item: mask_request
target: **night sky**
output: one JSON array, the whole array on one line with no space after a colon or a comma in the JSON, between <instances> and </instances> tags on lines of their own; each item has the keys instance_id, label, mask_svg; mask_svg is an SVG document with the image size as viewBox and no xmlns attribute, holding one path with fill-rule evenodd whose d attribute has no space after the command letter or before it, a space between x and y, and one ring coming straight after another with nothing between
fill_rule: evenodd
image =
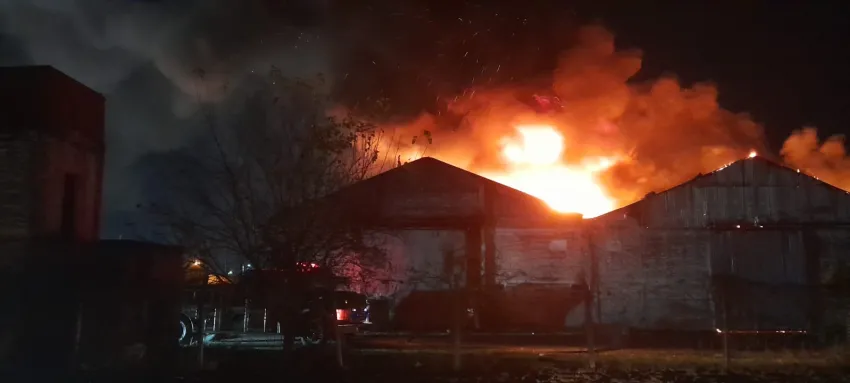
<instances>
[{"instance_id":1,"label":"night sky","mask_svg":"<svg viewBox=\"0 0 850 383\"><path fill-rule=\"evenodd\" d=\"M67 0L11 0L0 4L0 65L50 64L108 96L107 117L106 229L110 234L145 195L151 172L143 166L152 153L190 145L198 130L188 121L193 117L192 73L197 67L218 67L232 94L245 95L246 78L275 64L292 76L322 71L334 79L334 96L343 105L363 107L376 98L390 98L392 109L384 118L399 123L425 112L441 112L440 96L460 94L469 87L544 84L554 68L560 53L572 46L579 26L599 22L614 34L619 48L635 48L643 51L642 69L632 81L650 81L662 75L674 75L685 85L709 80L718 86L720 106L735 112L745 112L765 127L769 148L776 154L791 131L806 126L817 126L821 136L848 132L848 55L841 49L850 29L850 5L839 2L695 1L464 1L429 0L307 1L149 0L145 1ZM235 97L209 98L225 102ZM450 126L451 115L441 113Z\"/></svg>"},{"instance_id":2,"label":"night sky","mask_svg":"<svg viewBox=\"0 0 850 383\"><path fill-rule=\"evenodd\" d=\"M777 150L790 132L805 125L816 126L822 136L850 132L850 57L845 53L850 33L850 4L840 2L766 1L651 1L642 2L622 2L618 5L577 7L577 12L588 19L598 18L615 31L620 44L640 47L644 52L644 65L640 77L651 78L665 72L672 72L684 81L710 80L718 84L721 104L728 109L749 113L764 126L773 149Z\"/></svg>"}]
</instances>

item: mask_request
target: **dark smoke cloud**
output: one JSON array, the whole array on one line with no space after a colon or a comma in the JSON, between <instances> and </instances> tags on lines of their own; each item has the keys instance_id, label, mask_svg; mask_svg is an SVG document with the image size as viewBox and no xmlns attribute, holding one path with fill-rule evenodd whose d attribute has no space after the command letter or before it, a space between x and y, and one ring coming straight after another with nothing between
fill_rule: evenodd
<instances>
[{"instance_id":1,"label":"dark smoke cloud","mask_svg":"<svg viewBox=\"0 0 850 383\"><path fill-rule=\"evenodd\" d=\"M198 130L197 100L239 105L255 88L244 80L265 72L274 64L286 75L306 77L318 72L325 73L332 96L341 107L375 118L386 126L401 126L393 134L412 136L423 129L435 131L433 152L463 158L463 165L490 163L495 153L494 137L507 131L502 125L481 123L490 111L532 113L525 100L537 93L556 95L568 102L567 111L555 117L570 125L563 130L568 139L593 144L570 153L598 155L600 151L615 150L631 153L635 160L609 172L606 181L623 189L623 200L636 198L649 189L665 187L740 155L761 142L761 129L746 117L725 111L716 104L717 90L709 84L684 87L671 77L639 84L630 83L641 64L640 54L618 48L610 32L600 28L585 28L561 1L512 2L423 0L301 1L182 0L138 1L98 0L6 0L0 3L0 48L0 63L51 64L108 96L107 214L123 210L148 197L143 186L151 177L137 161L159 151L190 145ZM204 68L204 81L199 83L195 68Z\"/></svg>"},{"instance_id":2,"label":"dark smoke cloud","mask_svg":"<svg viewBox=\"0 0 850 383\"><path fill-rule=\"evenodd\" d=\"M141 191L148 180L136 162L160 150L183 147L197 134L196 101L232 102L251 92L240 85L252 73L265 73L274 64L286 75L303 77L324 72L338 102L349 108L369 112L377 99L389 99L390 110L382 109L381 118L388 121L406 121L426 110L437 116L441 125L456 126L462 119L450 112L441 96L460 92L471 85L492 84L531 79L555 67L555 53L569 45L570 16L553 0L531 4L498 5L485 1L456 2L416 0L401 1L231 0L6 0L0 3L0 65L45 64L54 66L107 96L107 138L108 142L105 209L107 231L121 219L112 216L147 198ZM195 68L204 68L204 81L199 83Z\"/></svg>"},{"instance_id":3,"label":"dark smoke cloud","mask_svg":"<svg viewBox=\"0 0 850 383\"><path fill-rule=\"evenodd\" d=\"M248 1L202 0L170 1L66 0L4 0L0 5L0 65L19 65L34 64L51 65L107 96L106 232L119 223L116 213L129 209L145 197L138 192L148 180L133 171L133 165L143 154L182 146L196 134L197 124L193 120L199 101L225 101L248 74L267 72L272 64L290 76L306 76L329 70L328 45L321 40L322 28L328 5L320 1ZM204 81L199 81L196 68L204 68Z\"/></svg>"},{"instance_id":4,"label":"dark smoke cloud","mask_svg":"<svg viewBox=\"0 0 850 383\"><path fill-rule=\"evenodd\" d=\"M509 168L502 157L502 138L515 135L515 126L523 124L548 124L557 128L565 140L564 163L580 167L588 158L617 157L616 165L600 173L598 181L606 186L608 194L621 206L635 201L650 192L658 192L747 156L752 149L762 152L764 140L762 128L746 115L731 112L718 105L716 87L709 82L685 86L671 76L638 82L633 80L642 67L642 52L617 47L613 33L598 25L586 25L563 37L571 46L554 55L557 59L544 80L530 81L523 78L516 81L474 85L459 92L444 94L449 110L461 117L458 129L448 130L433 113L425 113L412 124L393 124L394 130L410 135L427 130L434 132L436 142L427 154L479 173L501 172ZM561 106L544 115L527 98L534 93L556 97ZM413 153L423 152L424 148L414 148Z\"/></svg>"},{"instance_id":5,"label":"dark smoke cloud","mask_svg":"<svg viewBox=\"0 0 850 383\"><path fill-rule=\"evenodd\" d=\"M334 9L332 26L339 42L335 53L343 59L336 62L336 74L343 77L336 82L337 99L347 106L357 106L371 113L369 101L376 98L388 98L391 109L385 118L397 120L410 119L425 111L440 117L440 123L456 128L461 116L453 115L448 107L453 97L472 87L545 81L556 67L558 53L572 45L577 24L574 17L562 2L549 0L522 3L486 1L404 1L374 0L351 2Z\"/></svg>"}]
</instances>

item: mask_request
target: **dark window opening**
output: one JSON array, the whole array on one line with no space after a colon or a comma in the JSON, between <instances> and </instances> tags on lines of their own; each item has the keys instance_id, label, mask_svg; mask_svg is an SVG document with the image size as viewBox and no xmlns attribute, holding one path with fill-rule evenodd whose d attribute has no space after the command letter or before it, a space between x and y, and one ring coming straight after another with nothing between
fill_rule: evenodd
<instances>
[{"instance_id":1,"label":"dark window opening","mask_svg":"<svg viewBox=\"0 0 850 383\"><path fill-rule=\"evenodd\" d=\"M69 239L73 239L76 235L77 207L77 176L72 174L66 174L64 179L61 218L61 233L64 238Z\"/></svg>"}]
</instances>

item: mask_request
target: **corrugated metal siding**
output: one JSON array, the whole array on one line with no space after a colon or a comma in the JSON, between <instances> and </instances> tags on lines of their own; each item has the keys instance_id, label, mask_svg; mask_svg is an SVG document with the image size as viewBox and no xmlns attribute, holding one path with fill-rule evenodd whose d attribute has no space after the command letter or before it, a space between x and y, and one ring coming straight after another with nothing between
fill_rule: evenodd
<instances>
[{"instance_id":1,"label":"corrugated metal siding","mask_svg":"<svg viewBox=\"0 0 850 383\"><path fill-rule=\"evenodd\" d=\"M600 278L601 320L646 328L689 329L711 329L719 318L722 299L714 278L721 276L734 278L735 287L728 295L730 328L746 329L809 328L815 307L811 284L828 281L831 271L850 260L850 197L846 192L822 183L813 178L762 159L741 161L662 193L652 195L629 207L593 219L599 233L594 246L600 259Z\"/></svg>"},{"instance_id":2,"label":"corrugated metal siding","mask_svg":"<svg viewBox=\"0 0 850 383\"><path fill-rule=\"evenodd\" d=\"M806 284L806 255L801 235L798 231L790 231L768 230L762 231L748 230L716 232L713 236L714 246L712 250L712 269L715 274L729 275L755 282L770 284L792 284L801 285Z\"/></svg>"},{"instance_id":3,"label":"corrugated metal siding","mask_svg":"<svg viewBox=\"0 0 850 383\"><path fill-rule=\"evenodd\" d=\"M819 282L826 284L831 283L835 278L840 277L836 273L840 267L850 265L850 230L846 229L820 229L815 232L820 243L819 264L820 271Z\"/></svg>"},{"instance_id":4,"label":"corrugated metal siding","mask_svg":"<svg viewBox=\"0 0 850 383\"><path fill-rule=\"evenodd\" d=\"M32 182L34 171L34 156L36 149L36 142L32 139L22 136L10 137L0 137L0 238L5 237L19 238L28 236L30 229L32 198Z\"/></svg>"},{"instance_id":5,"label":"corrugated metal siding","mask_svg":"<svg viewBox=\"0 0 850 383\"><path fill-rule=\"evenodd\" d=\"M727 275L737 279L730 295L729 324L732 329L804 329L810 326L810 315L813 305L808 279L808 257L817 257L820 263L818 272L824 283L841 262L848 262L850 243L845 229L831 229L813 230L817 243L805 243L802 230L665 230L639 227L636 221L629 220L602 230L594 239L594 247L599 260L601 322L623 324L641 328L709 330L719 325L722 298L718 296L712 276Z\"/></svg>"},{"instance_id":6,"label":"corrugated metal siding","mask_svg":"<svg viewBox=\"0 0 850 383\"><path fill-rule=\"evenodd\" d=\"M496 259L497 269L496 282L501 284L540 283L572 284L577 282L577 277L580 271L586 267L585 247L580 228L540 228L534 229L496 228L495 233Z\"/></svg>"}]
</instances>

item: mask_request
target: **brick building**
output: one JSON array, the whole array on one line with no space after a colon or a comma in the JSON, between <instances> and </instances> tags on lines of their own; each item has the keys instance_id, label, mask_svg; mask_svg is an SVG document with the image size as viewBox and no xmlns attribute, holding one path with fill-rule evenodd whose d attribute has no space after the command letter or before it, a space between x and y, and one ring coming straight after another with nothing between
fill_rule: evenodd
<instances>
[{"instance_id":1,"label":"brick building","mask_svg":"<svg viewBox=\"0 0 850 383\"><path fill-rule=\"evenodd\" d=\"M0 310L0 374L19 373L19 381L59 381L42 374L58 375L85 364L91 367L114 366L125 363L126 348L140 344L150 351L138 362L161 367L174 361L179 315L179 293L183 277L181 249L142 242L99 240L104 152L104 97L55 69L47 66L0 68L0 306L15 310Z\"/></svg>"},{"instance_id":2,"label":"brick building","mask_svg":"<svg viewBox=\"0 0 850 383\"><path fill-rule=\"evenodd\" d=\"M98 238L100 222L104 148L104 97L50 66L0 67L0 164L0 244L18 243L29 238L61 238L77 242L91 242Z\"/></svg>"}]
</instances>

